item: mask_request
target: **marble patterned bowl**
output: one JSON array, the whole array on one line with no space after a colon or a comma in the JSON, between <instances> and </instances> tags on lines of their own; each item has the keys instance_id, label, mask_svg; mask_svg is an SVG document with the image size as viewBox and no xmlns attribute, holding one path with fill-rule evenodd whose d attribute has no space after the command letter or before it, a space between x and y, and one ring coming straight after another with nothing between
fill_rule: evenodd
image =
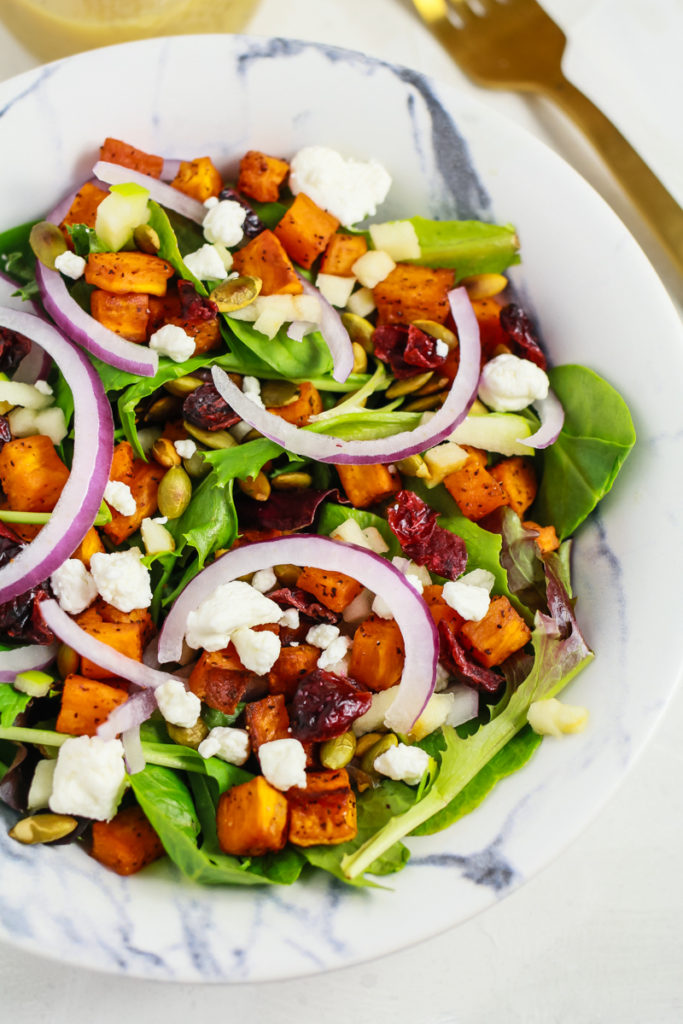
<instances>
[{"instance_id":1,"label":"marble patterned bowl","mask_svg":"<svg viewBox=\"0 0 683 1024\"><path fill-rule=\"evenodd\" d=\"M382 215L423 215L493 218L518 225L524 262L511 273L517 290L538 321L553 361L586 363L613 381L632 407L639 440L613 492L578 536L574 556L579 618L597 658L570 687L570 699L591 708L587 732L561 741L547 740L528 766L498 786L481 808L446 832L410 843L414 855L402 874L385 879L388 888L356 892L324 877L288 888L232 890L192 886L162 862L126 880L108 872L75 847L22 847L0 834L0 938L26 949L96 969L164 980L233 981L285 978L359 962L429 937L488 907L549 862L600 809L649 736L675 685L682 649L677 597L681 576L681 486L683 348L680 323L656 275L621 223L584 181L548 149L503 119L418 73L327 46L283 40L223 36L189 37L129 44L82 55L26 74L0 85L0 230L41 214L88 174L103 136L112 135L172 158L209 154L227 170L248 147L289 155L308 142L331 145L347 155L380 158L396 179Z\"/></svg>"}]
</instances>

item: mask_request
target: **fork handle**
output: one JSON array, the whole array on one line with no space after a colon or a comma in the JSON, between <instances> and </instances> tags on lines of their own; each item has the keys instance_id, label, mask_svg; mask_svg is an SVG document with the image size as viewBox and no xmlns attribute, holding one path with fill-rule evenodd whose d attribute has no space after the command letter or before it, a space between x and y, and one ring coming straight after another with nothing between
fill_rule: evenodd
<instances>
[{"instance_id":1,"label":"fork handle","mask_svg":"<svg viewBox=\"0 0 683 1024\"><path fill-rule=\"evenodd\" d=\"M679 272L683 275L683 210L622 134L597 106L566 78L562 76L553 83L544 83L543 91L572 118L592 143L607 165L659 238Z\"/></svg>"}]
</instances>

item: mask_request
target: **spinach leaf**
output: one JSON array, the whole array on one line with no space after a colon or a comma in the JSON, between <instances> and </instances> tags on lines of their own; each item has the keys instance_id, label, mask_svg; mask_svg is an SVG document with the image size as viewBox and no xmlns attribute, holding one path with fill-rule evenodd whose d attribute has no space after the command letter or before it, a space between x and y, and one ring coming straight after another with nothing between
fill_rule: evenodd
<instances>
[{"instance_id":1,"label":"spinach leaf","mask_svg":"<svg viewBox=\"0 0 683 1024\"><path fill-rule=\"evenodd\" d=\"M158 235L160 242L160 247L157 255L171 264L178 275L181 279L191 281L200 295L205 296L209 293L203 283L191 273L185 264L179 246L179 238L171 223L169 216L156 202L150 200L148 205L150 212L148 224ZM174 223L178 232L185 242L185 253L194 251L202 245L204 241L201 230L194 224L191 230L188 225L192 223L175 214Z\"/></svg>"},{"instance_id":2,"label":"spinach leaf","mask_svg":"<svg viewBox=\"0 0 683 1024\"><path fill-rule=\"evenodd\" d=\"M328 374L332 368L333 362L329 349L321 334L317 331L307 335L299 342L287 337L287 325L283 326L274 338L270 339L265 335L255 330L251 323L227 317L227 324L240 343L261 360L264 365L289 378L296 378L304 380Z\"/></svg>"},{"instance_id":3,"label":"spinach leaf","mask_svg":"<svg viewBox=\"0 0 683 1024\"><path fill-rule=\"evenodd\" d=\"M186 546L195 548L197 555L195 572L202 569L206 559L217 548L230 548L237 535L237 516L232 495L232 479L223 486L214 479L214 473L205 478L194 492L188 507L178 519L170 522L167 527L173 535L176 542L176 555L180 554Z\"/></svg>"},{"instance_id":4,"label":"spinach leaf","mask_svg":"<svg viewBox=\"0 0 683 1024\"><path fill-rule=\"evenodd\" d=\"M416 216L409 220L415 229L421 252L420 258L409 262L430 266L456 269L457 280L478 273L500 273L508 267L521 262L518 254L519 242L515 229L512 225L501 226L474 221L435 221Z\"/></svg>"},{"instance_id":5,"label":"spinach leaf","mask_svg":"<svg viewBox=\"0 0 683 1024\"><path fill-rule=\"evenodd\" d=\"M9 684L0 684L0 727L4 728L11 727L19 714L23 712L31 699L30 695L16 690Z\"/></svg>"},{"instance_id":6,"label":"spinach leaf","mask_svg":"<svg viewBox=\"0 0 683 1024\"><path fill-rule=\"evenodd\" d=\"M35 270L36 258L29 244L30 231L37 221L32 221L0 233L0 270L21 287L20 292L25 300L38 294L38 289L35 280Z\"/></svg>"},{"instance_id":7,"label":"spinach leaf","mask_svg":"<svg viewBox=\"0 0 683 1024\"><path fill-rule=\"evenodd\" d=\"M228 714L206 705L202 706L201 717L209 730L216 727L223 727L232 725L239 716L245 707L245 703L240 702L232 714Z\"/></svg>"},{"instance_id":8,"label":"spinach leaf","mask_svg":"<svg viewBox=\"0 0 683 1024\"><path fill-rule=\"evenodd\" d=\"M108 251L105 246L103 246L94 229L82 223L67 226L74 246L74 250L77 255L87 258L90 253L96 253Z\"/></svg>"},{"instance_id":9,"label":"spinach leaf","mask_svg":"<svg viewBox=\"0 0 683 1024\"><path fill-rule=\"evenodd\" d=\"M558 439L544 452L542 477L537 498L531 512L531 518L542 523L553 523L561 540L571 535L609 491L636 440L632 419L625 401L612 386L590 369L576 365L565 365L549 370L550 384L565 409L565 422Z\"/></svg>"}]
</instances>

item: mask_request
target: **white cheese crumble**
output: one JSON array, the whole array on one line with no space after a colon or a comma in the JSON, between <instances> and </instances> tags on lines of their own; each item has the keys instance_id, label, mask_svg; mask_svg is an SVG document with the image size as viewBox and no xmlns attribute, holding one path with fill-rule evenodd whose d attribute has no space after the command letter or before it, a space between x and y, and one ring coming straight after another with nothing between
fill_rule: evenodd
<instances>
[{"instance_id":1,"label":"white cheese crumble","mask_svg":"<svg viewBox=\"0 0 683 1024\"><path fill-rule=\"evenodd\" d=\"M227 270L221 256L214 246L209 243L206 243L197 250L184 256L185 265L195 277L203 281L210 280L225 280L227 276Z\"/></svg>"},{"instance_id":2,"label":"white cheese crumble","mask_svg":"<svg viewBox=\"0 0 683 1024\"><path fill-rule=\"evenodd\" d=\"M233 632L239 628L278 622L282 614L280 607L247 583L237 580L221 585L199 604L188 616L186 631L186 642L191 648L198 649L202 648L210 652L220 650L228 645Z\"/></svg>"},{"instance_id":3,"label":"white cheese crumble","mask_svg":"<svg viewBox=\"0 0 683 1024\"><path fill-rule=\"evenodd\" d=\"M247 730L237 728L220 726L213 728L197 748L199 753L204 759L215 756L231 764L239 766L243 765L249 757L250 751L250 742Z\"/></svg>"},{"instance_id":4,"label":"white cheese crumble","mask_svg":"<svg viewBox=\"0 0 683 1024\"><path fill-rule=\"evenodd\" d=\"M298 609L294 608L289 608L283 612L281 617L279 620L279 625L285 628L295 630L299 628L300 624L300 617Z\"/></svg>"},{"instance_id":5,"label":"white cheese crumble","mask_svg":"<svg viewBox=\"0 0 683 1024\"><path fill-rule=\"evenodd\" d=\"M218 196L211 196L202 203L206 210L210 210L217 206L219 202Z\"/></svg>"},{"instance_id":6,"label":"white cheese crumble","mask_svg":"<svg viewBox=\"0 0 683 1024\"><path fill-rule=\"evenodd\" d=\"M86 260L69 250L66 250L58 255L54 263L55 269L70 279L77 280L84 274L86 266Z\"/></svg>"},{"instance_id":7,"label":"white cheese crumble","mask_svg":"<svg viewBox=\"0 0 683 1024\"><path fill-rule=\"evenodd\" d=\"M322 623L311 627L306 634L306 642L323 650L327 649L340 635L340 630L336 625Z\"/></svg>"},{"instance_id":8,"label":"white cheese crumble","mask_svg":"<svg viewBox=\"0 0 683 1024\"><path fill-rule=\"evenodd\" d=\"M397 781L402 781L409 785L418 785L429 765L430 758L427 752L418 747L399 743L377 756L374 761L374 767L376 771Z\"/></svg>"},{"instance_id":9,"label":"white cheese crumble","mask_svg":"<svg viewBox=\"0 0 683 1024\"><path fill-rule=\"evenodd\" d=\"M547 397L549 386L547 374L533 362L508 353L496 356L483 366L479 382L478 396L488 407L498 412L511 412L523 410L533 402Z\"/></svg>"},{"instance_id":10,"label":"white cheese crumble","mask_svg":"<svg viewBox=\"0 0 683 1024\"><path fill-rule=\"evenodd\" d=\"M42 759L36 764L29 790L27 800L27 809L31 811L48 808L53 786L54 774L57 763L57 759Z\"/></svg>"},{"instance_id":11,"label":"white cheese crumble","mask_svg":"<svg viewBox=\"0 0 683 1024\"><path fill-rule=\"evenodd\" d=\"M303 191L316 203L339 219L342 225L349 226L375 214L377 205L384 201L391 185L391 177L384 167L376 160L360 161L351 158L345 159L339 152L324 146L309 146L302 149L292 158L288 182L293 195Z\"/></svg>"},{"instance_id":12,"label":"white cheese crumble","mask_svg":"<svg viewBox=\"0 0 683 1024\"><path fill-rule=\"evenodd\" d=\"M137 546L127 550L110 553L97 552L92 555L90 562L92 575L99 593L106 602L123 612L149 607L152 600L149 571L141 562L141 551Z\"/></svg>"},{"instance_id":13,"label":"white cheese crumble","mask_svg":"<svg viewBox=\"0 0 683 1024\"><path fill-rule=\"evenodd\" d=\"M96 599L98 591L95 580L82 561L78 559L72 558L67 560L53 572L50 578L52 588L61 608L69 614L78 614L83 611Z\"/></svg>"},{"instance_id":14,"label":"white cheese crumble","mask_svg":"<svg viewBox=\"0 0 683 1024\"><path fill-rule=\"evenodd\" d=\"M342 635L333 640L322 652L317 661L317 667L324 670L328 670L342 674L347 674L347 667L344 660L348 652L351 645L351 641L349 637Z\"/></svg>"},{"instance_id":15,"label":"white cheese crumble","mask_svg":"<svg viewBox=\"0 0 683 1024\"><path fill-rule=\"evenodd\" d=\"M149 347L161 355L165 355L175 362L184 362L194 354L196 347L195 340L191 337L178 325L166 324L150 336Z\"/></svg>"},{"instance_id":16,"label":"white cheese crumble","mask_svg":"<svg viewBox=\"0 0 683 1024\"><path fill-rule=\"evenodd\" d=\"M191 439L182 439L174 442L174 447L178 455L183 459L191 459L197 450L197 444Z\"/></svg>"},{"instance_id":17,"label":"white cheese crumble","mask_svg":"<svg viewBox=\"0 0 683 1024\"><path fill-rule=\"evenodd\" d=\"M234 645L240 660L247 670L262 675L270 671L280 654L281 644L279 636L267 630L259 631L244 626L235 630L231 635L231 640Z\"/></svg>"},{"instance_id":18,"label":"white cheese crumble","mask_svg":"<svg viewBox=\"0 0 683 1024\"><path fill-rule=\"evenodd\" d=\"M267 742L261 745L258 750L258 756L262 772L268 782L277 789L285 791L293 787L306 788L306 752L301 742L293 738L284 738Z\"/></svg>"},{"instance_id":19,"label":"white cheese crumble","mask_svg":"<svg viewBox=\"0 0 683 1024\"><path fill-rule=\"evenodd\" d=\"M277 582L277 578L274 572L270 567L265 569L257 570L252 577L251 584L253 588L264 594L273 588Z\"/></svg>"},{"instance_id":20,"label":"white cheese crumble","mask_svg":"<svg viewBox=\"0 0 683 1024\"><path fill-rule=\"evenodd\" d=\"M448 355L449 351L449 347L446 342L441 339L436 339L435 350L436 357L445 359Z\"/></svg>"},{"instance_id":21,"label":"white cheese crumble","mask_svg":"<svg viewBox=\"0 0 683 1024\"><path fill-rule=\"evenodd\" d=\"M242 386L242 391L250 400L260 408L264 408L264 404L261 395L261 387L259 379L248 375L243 377Z\"/></svg>"},{"instance_id":22,"label":"white cheese crumble","mask_svg":"<svg viewBox=\"0 0 683 1024\"><path fill-rule=\"evenodd\" d=\"M137 509L137 505L130 488L127 484L121 481L113 480L109 480L105 488L103 497L108 504L123 516L133 516Z\"/></svg>"},{"instance_id":23,"label":"white cheese crumble","mask_svg":"<svg viewBox=\"0 0 683 1024\"><path fill-rule=\"evenodd\" d=\"M232 200L221 200L209 208L202 225L205 237L209 243L217 243L231 248L239 244L243 236L243 226L246 215L246 211L241 204Z\"/></svg>"},{"instance_id":24,"label":"white cheese crumble","mask_svg":"<svg viewBox=\"0 0 683 1024\"><path fill-rule=\"evenodd\" d=\"M169 679L158 686L154 691L158 707L165 720L174 725L185 728L190 728L196 724L201 710L201 701L195 694L187 690L181 680Z\"/></svg>"},{"instance_id":25,"label":"white cheese crumble","mask_svg":"<svg viewBox=\"0 0 683 1024\"><path fill-rule=\"evenodd\" d=\"M123 745L119 739L104 740L99 737L79 736L67 739L60 748L54 773L52 791L49 801L49 808L56 813L77 815L97 820L110 820L115 814L126 785L126 774Z\"/></svg>"},{"instance_id":26,"label":"white cheese crumble","mask_svg":"<svg viewBox=\"0 0 683 1024\"><path fill-rule=\"evenodd\" d=\"M464 619L468 621L480 621L487 614L490 604L490 592L495 581L493 574L485 570L474 570L454 581L449 581L444 584L442 595L447 604L457 612Z\"/></svg>"}]
</instances>

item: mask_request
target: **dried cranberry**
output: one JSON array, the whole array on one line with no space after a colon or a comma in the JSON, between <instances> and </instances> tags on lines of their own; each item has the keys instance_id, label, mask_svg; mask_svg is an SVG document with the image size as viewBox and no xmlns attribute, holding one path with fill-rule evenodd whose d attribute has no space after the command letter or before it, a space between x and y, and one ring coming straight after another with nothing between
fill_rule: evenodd
<instances>
[{"instance_id":1,"label":"dried cranberry","mask_svg":"<svg viewBox=\"0 0 683 1024\"><path fill-rule=\"evenodd\" d=\"M266 227L256 213L242 196L232 188L226 187L219 194L219 200L228 200L239 203L246 211L246 217L242 226L244 234L247 239L253 238L262 232Z\"/></svg>"},{"instance_id":2,"label":"dried cranberry","mask_svg":"<svg viewBox=\"0 0 683 1024\"><path fill-rule=\"evenodd\" d=\"M427 567L430 571L448 579L455 579L465 570L467 563L467 552L463 538L437 525L437 514L420 498L412 492L404 490L396 495L395 502L388 508L387 515L388 523L398 540L406 555L419 565Z\"/></svg>"},{"instance_id":3,"label":"dried cranberry","mask_svg":"<svg viewBox=\"0 0 683 1024\"><path fill-rule=\"evenodd\" d=\"M224 430L238 422L240 418L220 394L213 383L207 383L202 385L185 398L182 408L183 418L203 430L212 431Z\"/></svg>"},{"instance_id":4,"label":"dried cranberry","mask_svg":"<svg viewBox=\"0 0 683 1024\"><path fill-rule=\"evenodd\" d=\"M533 362L545 371L547 364L546 358L540 346L536 332L528 316L518 305L511 303L502 308L500 315L500 323L509 341L514 342L514 347L518 350L516 354Z\"/></svg>"},{"instance_id":5,"label":"dried cranberry","mask_svg":"<svg viewBox=\"0 0 683 1024\"><path fill-rule=\"evenodd\" d=\"M0 371L8 376L12 374L21 361L29 352L31 348L31 341L24 336L9 329L0 327Z\"/></svg>"},{"instance_id":6,"label":"dried cranberry","mask_svg":"<svg viewBox=\"0 0 683 1024\"><path fill-rule=\"evenodd\" d=\"M52 596L48 582L44 582L0 606L0 641L15 643L48 644L54 640L54 636L45 623L40 612L40 601ZM0 522L0 569L13 559L25 545L6 524Z\"/></svg>"},{"instance_id":7,"label":"dried cranberry","mask_svg":"<svg viewBox=\"0 0 683 1024\"><path fill-rule=\"evenodd\" d=\"M339 620L339 614L334 612L312 599L309 594L298 588L282 588L268 594L269 598L282 606L295 608L313 620L335 623Z\"/></svg>"},{"instance_id":8,"label":"dried cranberry","mask_svg":"<svg viewBox=\"0 0 683 1024\"><path fill-rule=\"evenodd\" d=\"M352 722L366 712L371 704L372 693L360 690L351 680L317 669L305 676L298 687L291 704L290 715L292 735L301 741L310 740L321 741L336 737L346 731Z\"/></svg>"},{"instance_id":9,"label":"dried cranberry","mask_svg":"<svg viewBox=\"0 0 683 1024\"><path fill-rule=\"evenodd\" d=\"M218 314L218 306L210 299L198 294L193 283L189 281L179 280L177 285L181 306L182 319L194 321L207 321L215 319Z\"/></svg>"},{"instance_id":10,"label":"dried cranberry","mask_svg":"<svg viewBox=\"0 0 683 1024\"><path fill-rule=\"evenodd\" d=\"M4 415L0 415L0 451L4 445L4 444L12 440L12 436L8 420Z\"/></svg>"},{"instance_id":11,"label":"dried cranberry","mask_svg":"<svg viewBox=\"0 0 683 1024\"><path fill-rule=\"evenodd\" d=\"M479 665L471 659L457 638L454 624L442 619L439 625L439 630L441 645L445 660L449 662L464 683L473 687L489 698L498 696L501 689L504 684L504 678L493 670Z\"/></svg>"},{"instance_id":12,"label":"dried cranberry","mask_svg":"<svg viewBox=\"0 0 683 1024\"><path fill-rule=\"evenodd\" d=\"M377 327L373 335L373 344L376 357L390 364L394 376L399 380L415 376L426 371L440 368L445 362L445 357L437 355L437 340L413 325L408 326L398 325L383 325Z\"/></svg>"},{"instance_id":13,"label":"dried cranberry","mask_svg":"<svg viewBox=\"0 0 683 1024\"><path fill-rule=\"evenodd\" d=\"M0 569L17 555L24 545L20 538L4 522L0 521Z\"/></svg>"}]
</instances>

